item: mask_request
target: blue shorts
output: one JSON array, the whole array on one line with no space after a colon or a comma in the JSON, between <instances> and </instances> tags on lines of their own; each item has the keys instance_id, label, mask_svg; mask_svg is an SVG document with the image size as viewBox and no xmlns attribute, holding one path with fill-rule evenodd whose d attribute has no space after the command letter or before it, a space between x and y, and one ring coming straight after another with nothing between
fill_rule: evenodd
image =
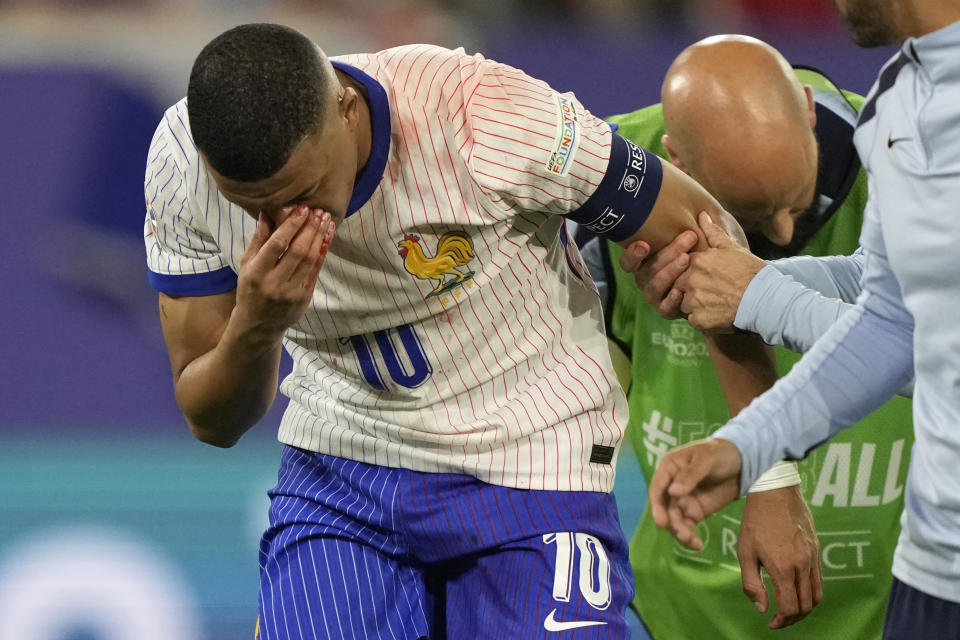
<instances>
[{"instance_id":1,"label":"blue shorts","mask_svg":"<svg viewBox=\"0 0 960 640\"><path fill-rule=\"evenodd\" d=\"M271 491L270 526L260 544L261 577L259 637L263 640L312 639L461 639L554 639L630 638L624 611L633 598L633 579L612 493L520 490L489 485L467 475L425 473L375 466L285 447L277 487Z\"/></svg>"}]
</instances>

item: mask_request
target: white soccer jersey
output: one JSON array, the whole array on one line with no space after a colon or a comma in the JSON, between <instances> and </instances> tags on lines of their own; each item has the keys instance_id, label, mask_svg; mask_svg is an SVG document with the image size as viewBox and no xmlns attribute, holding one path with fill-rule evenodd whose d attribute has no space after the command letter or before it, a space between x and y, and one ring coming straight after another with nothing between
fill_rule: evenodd
<instances>
[{"instance_id":1,"label":"white soccer jersey","mask_svg":"<svg viewBox=\"0 0 960 640\"><path fill-rule=\"evenodd\" d=\"M285 343L295 366L280 388L290 401L279 428L279 440L293 446L374 464L432 472L466 473L493 484L519 488L610 491L627 405L611 370L598 294L574 247L567 247L563 216L581 207L603 178L611 153L611 129L574 99L506 65L434 46L408 45L373 54L333 58L335 66L363 84L371 109L373 142L370 160L358 179L346 220L339 226L307 312L286 334ZM145 185L148 212L145 233L151 281L156 289L174 295L206 295L234 289L241 256L256 227L255 221L220 195L192 143L184 99L166 111L150 148Z\"/></svg>"}]
</instances>

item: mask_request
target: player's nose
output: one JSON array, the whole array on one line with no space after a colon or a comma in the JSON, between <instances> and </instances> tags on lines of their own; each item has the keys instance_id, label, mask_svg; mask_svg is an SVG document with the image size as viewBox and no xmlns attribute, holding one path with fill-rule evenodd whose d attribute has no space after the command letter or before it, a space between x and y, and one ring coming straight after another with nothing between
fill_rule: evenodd
<instances>
[{"instance_id":1,"label":"player's nose","mask_svg":"<svg viewBox=\"0 0 960 640\"><path fill-rule=\"evenodd\" d=\"M765 226L764 230L764 234L769 241L778 246L785 246L789 244L792 239L794 228L794 219L788 209L784 209L774 213Z\"/></svg>"}]
</instances>

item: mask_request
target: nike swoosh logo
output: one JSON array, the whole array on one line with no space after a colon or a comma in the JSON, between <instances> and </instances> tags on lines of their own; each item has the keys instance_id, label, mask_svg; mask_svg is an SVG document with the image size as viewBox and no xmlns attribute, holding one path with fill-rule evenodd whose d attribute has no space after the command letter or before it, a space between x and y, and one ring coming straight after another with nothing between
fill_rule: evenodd
<instances>
[{"instance_id":1,"label":"nike swoosh logo","mask_svg":"<svg viewBox=\"0 0 960 640\"><path fill-rule=\"evenodd\" d=\"M544 620L544 628L548 631L555 632L575 629L585 627L602 625L606 625L606 622L596 621L573 621L565 622L555 620L556 609L553 609Z\"/></svg>"},{"instance_id":2,"label":"nike swoosh logo","mask_svg":"<svg viewBox=\"0 0 960 640\"><path fill-rule=\"evenodd\" d=\"M910 140L913 138L908 137L904 137L892 138L888 136L887 145L889 149L896 143L902 141Z\"/></svg>"}]
</instances>

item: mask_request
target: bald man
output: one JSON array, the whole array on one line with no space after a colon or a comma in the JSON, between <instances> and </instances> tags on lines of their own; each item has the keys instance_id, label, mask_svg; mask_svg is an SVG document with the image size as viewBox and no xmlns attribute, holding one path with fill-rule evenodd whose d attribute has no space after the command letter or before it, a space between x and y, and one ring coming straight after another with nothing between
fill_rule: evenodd
<instances>
[{"instance_id":1,"label":"bald man","mask_svg":"<svg viewBox=\"0 0 960 640\"><path fill-rule=\"evenodd\" d=\"M912 431L909 400L898 398L867 419L875 428L851 430L799 464L803 492L819 528L819 548L811 533L798 488L779 478L716 514L697 528L704 550L693 553L656 528L648 508L632 540L630 554L637 586L634 605L654 638L748 638L765 636L766 626L780 627L800 619L817 595L804 592L802 576L811 569L810 550L822 560L823 602L813 615L777 634L784 638L880 638ZM866 180L851 140L861 97L840 90L821 73L791 67L775 49L753 38L726 36L707 39L690 46L674 61L663 83L662 104L612 118L622 135L668 158L707 188L743 225L753 250L764 259L808 254L817 256L849 254L855 252L867 195ZM657 311L676 315L682 295L656 279L675 278L688 262L683 236L652 260L651 303L635 288L632 275L619 268L620 247L596 241L604 271L597 279L606 284L608 334L631 357L628 431L647 481L667 450L709 435L730 417L700 334L686 321L660 318ZM817 333L832 321L859 291L857 259L842 259L844 270L811 269L807 259L777 260L773 278L794 279L793 287L812 286L820 291L799 291L791 300L807 301L788 310L799 334ZM758 616L741 592L741 587L761 612L770 604L759 572L762 565L773 580L779 609L776 617ZM752 275L766 263L748 254L750 258L714 275L715 279L739 277L738 268ZM778 348L778 366L785 373L799 356ZM792 346L811 344L816 335L778 336Z\"/></svg>"}]
</instances>

